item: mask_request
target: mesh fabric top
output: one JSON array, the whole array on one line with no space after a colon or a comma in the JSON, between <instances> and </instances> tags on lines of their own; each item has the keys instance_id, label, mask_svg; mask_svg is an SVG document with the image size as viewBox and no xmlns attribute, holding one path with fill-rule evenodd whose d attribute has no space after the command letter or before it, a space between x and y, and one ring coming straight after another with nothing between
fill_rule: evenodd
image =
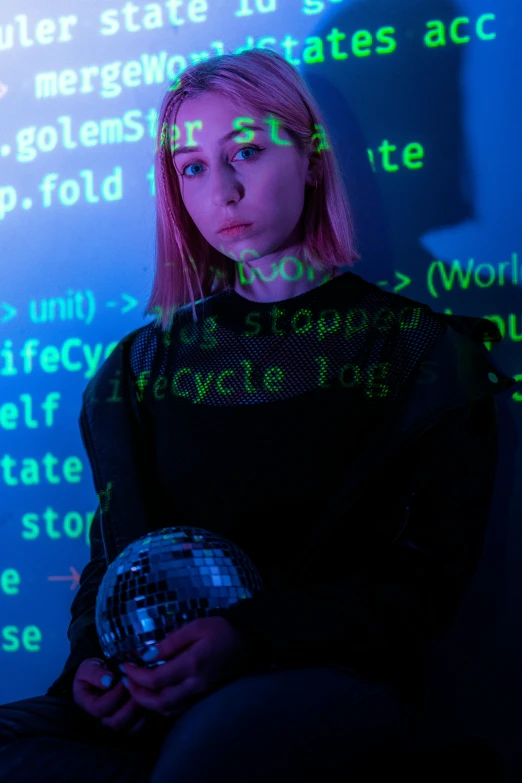
<instances>
[{"instance_id":1,"label":"mesh fabric top","mask_svg":"<svg viewBox=\"0 0 522 783\"><path fill-rule=\"evenodd\" d=\"M349 271L319 287L293 298L273 303L253 302L231 290L197 302L198 322L194 324L190 305L177 312L173 327L164 335L151 324L140 332L133 345L132 357L133 370L140 387L150 386L149 375L139 380L140 372L152 371L152 378L169 377L169 391L147 396L149 406L155 407L162 397L176 398L192 405L225 407L278 402L320 389L356 390L368 401L397 399L402 387L421 358L420 346L441 335L446 327L437 320L429 307L397 295L391 297Z\"/></svg>"},{"instance_id":2,"label":"mesh fabric top","mask_svg":"<svg viewBox=\"0 0 522 783\"><path fill-rule=\"evenodd\" d=\"M426 306L400 296L384 293L349 271L304 294L276 303L253 302L232 290L219 293L197 303L198 322L194 324L190 305L177 313L172 328L164 334L152 324L140 330L133 345L132 364L141 405L145 406L151 437L150 459L158 461L155 471L168 500L170 518L151 521L153 529L176 524L194 525L222 533L246 551L261 570L271 574L290 559L297 546L296 536L306 537L320 522L328 496L336 492L356 459L369 429L377 426L377 415L389 415L426 349L421 336L431 345L446 328ZM353 543L355 531L373 536L375 518L347 525L343 534ZM346 552L341 539L335 541L338 553L346 563ZM383 498L397 496L381 485Z\"/></svg>"}]
</instances>

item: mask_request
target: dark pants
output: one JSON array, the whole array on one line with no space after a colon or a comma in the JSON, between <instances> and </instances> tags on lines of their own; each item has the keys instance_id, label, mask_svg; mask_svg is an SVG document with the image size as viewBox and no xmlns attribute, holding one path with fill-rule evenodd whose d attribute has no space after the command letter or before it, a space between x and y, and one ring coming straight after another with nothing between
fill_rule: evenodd
<instances>
[{"instance_id":1,"label":"dark pants","mask_svg":"<svg viewBox=\"0 0 522 783\"><path fill-rule=\"evenodd\" d=\"M393 687L332 668L317 667L279 670L253 674L234 681L202 699L178 718L168 720L160 716L158 726L136 735L123 735L105 728L73 703L59 697L42 696L21 700L0 706L0 783L71 783L114 783L209 783L222 780L231 783L266 781L273 783L291 780L368 782L401 774L404 759L414 744L400 696Z\"/></svg>"}]
</instances>

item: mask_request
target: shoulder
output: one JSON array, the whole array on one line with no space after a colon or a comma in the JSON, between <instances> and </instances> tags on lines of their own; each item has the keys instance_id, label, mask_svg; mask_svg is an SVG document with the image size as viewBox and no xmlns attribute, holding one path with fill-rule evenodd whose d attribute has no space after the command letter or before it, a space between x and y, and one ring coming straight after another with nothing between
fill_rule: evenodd
<instances>
[{"instance_id":1,"label":"shoulder","mask_svg":"<svg viewBox=\"0 0 522 783\"><path fill-rule=\"evenodd\" d=\"M115 379L119 379L121 384L134 383L145 366L144 358L153 356L161 335L161 330L155 326L155 321L130 332L119 340L113 343L112 351L108 345L110 351L88 383L83 393L83 401L87 405L94 401L107 388L114 386Z\"/></svg>"},{"instance_id":2,"label":"shoulder","mask_svg":"<svg viewBox=\"0 0 522 783\"><path fill-rule=\"evenodd\" d=\"M144 371L150 368L154 357L162 340L163 333L160 327L159 328L154 321L142 327L141 327L130 333L124 338L122 342L125 346L131 371L136 378Z\"/></svg>"},{"instance_id":3,"label":"shoulder","mask_svg":"<svg viewBox=\"0 0 522 783\"><path fill-rule=\"evenodd\" d=\"M511 387L517 382L501 370L490 354L491 343L498 343L502 338L498 325L486 318L436 312L427 304L402 295L381 290L375 285L366 282L361 300L367 325L366 344L362 346L363 355L371 358L372 364L391 390L390 397L405 395L418 386L417 393L421 398L414 403L417 408L439 408L445 400L455 406L459 398L464 402L500 393Z\"/></svg>"},{"instance_id":4,"label":"shoulder","mask_svg":"<svg viewBox=\"0 0 522 783\"><path fill-rule=\"evenodd\" d=\"M441 325L444 332L448 327L453 331L468 337L475 343L492 342L498 342L502 340L502 335L497 324L486 318L457 314L442 313L434 310L428 304L397 293L382 290L376 285L364 279L363 284L364 295L362 305L363 309L375 312L376 317L380 318L381 324L388 323L391 329L400 332L407 336L409 329L413 328L415 324L433 328ZM391 313L393 317L386 318L386 313Z\"/></svg>"}]
</instances>

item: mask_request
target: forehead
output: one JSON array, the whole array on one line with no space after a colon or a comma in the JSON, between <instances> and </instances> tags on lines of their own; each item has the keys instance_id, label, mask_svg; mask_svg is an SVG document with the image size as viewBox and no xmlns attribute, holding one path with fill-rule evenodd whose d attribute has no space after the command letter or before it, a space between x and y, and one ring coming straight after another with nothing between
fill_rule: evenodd
<instances>
[{"instance_id":1,"label":"forehead","mask_svg":"<svg viewBox=\"0 0 522 783\"><path fill-rule=\"evenodd\" d=\"M179 108L174 125L164 124L163 144L167 145L167 135L169 138L171 155L175 156L204 151L208 152L215 147L219 148L236 141L252 143L258 139L264 142L285 146L292 146L292 142L281 122L267 111L260 114L247 105L233 101L215 93L205 93L196 97L186 99Z\"/></svg>"},{"instance_id":2,"label":"forehead","mask_svg":"<svg viewBox=\"0 0 522 783\"><path fill-rule=\"evenodd\" d=\"M262 118L255 113L248 105L235 102L224 96L209 92L195 97L186 99L181 105L178 112L176 121L178 125L183 123L201 121L204 128L220 130L225 124L231 129L235 119L239 117L246 117L261 124Z\"/></svg>"}]
</instances>

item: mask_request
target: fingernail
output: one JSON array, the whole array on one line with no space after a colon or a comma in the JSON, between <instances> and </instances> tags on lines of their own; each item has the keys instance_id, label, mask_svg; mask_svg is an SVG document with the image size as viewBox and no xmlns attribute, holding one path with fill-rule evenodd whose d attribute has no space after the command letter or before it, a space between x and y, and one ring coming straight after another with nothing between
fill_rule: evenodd
<instances>
[{"instance_id":1,"label":"fingernail","mask_svg":"<svg viewBox=\"0 0 522 783\"><path fill-rule=\"evenodd\" d=\"M105 675L101 678L101 682L102 686L107 687L107 688L111 686L113 679L112 675Z\"/></svg>"},{"instance_id":2,"label":"fingernail","mask_svg":"<svg viewBox=\"0 0 522 783\"><path fill-rule=\"evenodd\" d=\"M149 662L153 660L157 657L158 653L158 649L153 646L149 648L147 652L142 655L142 660Z\"/></svg>"},{"instance_id":3,"label":"fingernail","mask_svg":"<svg viewBox=\"0 0 522 783\"><path fill-rule=\"evenodd\" d=\"M125 687L129 688L129 685L128 678L124 676L123 678L122 676L122 681Z\"/></svg>"}]
</instances>

